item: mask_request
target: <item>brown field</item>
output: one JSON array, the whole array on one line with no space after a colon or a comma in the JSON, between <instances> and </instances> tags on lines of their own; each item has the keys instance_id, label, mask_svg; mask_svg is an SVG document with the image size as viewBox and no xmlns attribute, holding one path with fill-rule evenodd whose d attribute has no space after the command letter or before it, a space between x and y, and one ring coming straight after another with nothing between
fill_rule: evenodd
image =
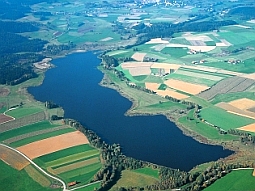
<instances>
[{"instance_id":1,"label":"brown field","mask_svg":"<svg viewBox=\"0 0 255 191\"><path fill-rule=\"evenodd\" d=\"M152 67L150 66L154 64L154 62L125 62L121 64L121 66L123 69L127 69L139 67Z\"/></svg>"},{"instance_id":2,"label":"brown field","mask_svg":"<svg viewBox=\"0 0 255 191\"><path fill-rule=\"evenodd\" d=\"M148 89L154 91L158 90L158 89L160 85L159 83L152 83L146 82L145 85L146 89Z\"/></svg>"},{"instance_id":3,"label":"brown field","mask_svg":"<svg viewBox=\"0 0 255 191\"><path fill-rule=\"evenodd\" d=\"M178 90L194 95L198 94L203 91L209 88L210 87L202 85L194 84L178 80L170 79L164 82L164 83L171 88Z\"/></svg>"},{"instance_id":4,"label":"brown field","mask_svg":"<svg viewBox=\"0 0 255 191\"><path fill-rule=\"evenodd\" d=\"M153 63L155 64L151 65L151 68L162 69L166 69L164 70L170 72L171 68L173 70L178 70L180 67L180 65L176 64L162 63Z\"/></svg>"},{"instance_id":5,"label":"brown field","mask_svg":"<svg viewBox=\"0 0 255 191\"><path fill-rule=\"evenodd\" d=\"M158 95L163 96L161 97L169 96L176 99L180 99L179 100L188 98L189 96L182 94L172 90L158 90L156 91Z\"/></svg>"},{"instance_id":6,"label":"brown field","mask_svg":"<svg viewBox=\"0 0 255 191\"><path fill-rule=\"evenodd\" d=\"M64 166L54 169L52 169L52 172L54 172L54 174L58 174L62 173L75 169L79 168L92 164L99 162L99 158L92 158L90 159L78 162L68 165Z\"/></svg>"},{"instance_id":7,"label":"brown field","mask_svg":"<svg viewBox=\"0 0 255 191\"><path fill-rule=\"evenodd\" d=\"M148 75L152 74L151 73L150 67L137 67L135 68L131 68L129 69L129 73L133 76Z\"/></svg>"},{"instance_id":8,"label":"brown field","mask_svg":"<svg viewBox=\"0 0 255 191\"><path fill-rule=\"evenodd\" d=\"M9 149L5 147L0 145L0 159L6 163L7 164L18 170L22 170L24 168L31 163L22 156L14 151Z\"/></svg>"},{"instance_id":9,"label":"brown field","mask_svg":"<svg viewBox=\"0 0 255 191\"><path fill-rule=\"evenodd\" d=\"M217 47L215 46L189 46L188 48L192 50L194 50L200 52L208 52L215 49Z\"/></svg>"},{"instance_id":10,"label":"brown field","mask_svg":"<svg viewBox=\"0 0 255 191\"><path fill-rule=\"evenodd\" d=\"M230 113L231 113L241 116L247 117L253 119L255 119L255 113L249 111L243 110L239 108L233 106L233 105L223 102L216 104L216 106L221 108L229 112Z\"/></svg>"},{"instance_id":11,"label":"brown field","mask_svg":"<svg viewBox=\"0 0 255 191\"><path fill-rule=\"evenodd\" d=\"M141 61L142 62L146 54L147 53L139 53L137 52L133 54L131 58L132 58L137 61Z\"/></svg>"},{"instance_id":12,"label":"brown field","mask_svg":"<svg viewBox=\"0 0 255 191\"><path fill-rule=\"evenodd\" d=\"M0 97L2 97L7 96L10 92L10 90L6 88L0 88Z\"/></svg>"},{"instance_id":13,"label":"brown field","mask_svg":"<svg viewBox=\"0 0 255 191\"><path fill-rule=\"evenodd\" d=\"M0 114L0 124L1 124L14 119L13 117L7 116L3 114Z\"/></svg>"},{"instance_id":14,"label":"brown field","mask_svg":"<svg viewBox=\"0 0 255 191\"><path fill-rule=\"evenodd\" d=\"M255 176L255 169L254 167L253 176Z\"/></svg>"},{"instance_id":15,"label":"brown field","mask_svg":"<svg viewBox=\"0 0 255 191\"><path fill-rule=\"evenodd\" d=\"M255 132L255 123L249 125L247 125L240 128L238 128L238 129L246 131Z\"/></svg>"},{"instance_id":16,"label":"brown field","mask_svg":"<svg viewBox=\"0 0 255 191\"><path fill-rule=\"evenodd\" d=\"M149 40L151 41L144 43L147 44L163 44L161 43L165 44L168 44L169 42L165 40L163 40L160 38L156 38L154 39Z\"/></svg>"},{"instance_id":17,"label":"brown field","mask_svg":"<svg viewBox=\"0 0 255 191\"><path fill-rule=\"evenodd\" d=\"M255 107L255 101L245 98L241 98L243 99L240 99L229 102L229 104L233 106L242 110L245 110Z\"/></svg>"},{"instance_id":18,"label":"brown field","mask_svg":"<svg viewBox=\"0 0 255 191\"><path fill-rule=\"evenodd\" d=\"M32 179L41 185L41 186L46 187L50 186L51 183L50 180L49 180L37 170L33 167L33 166L29 165L25 167L25 170Z\"/></svg>"},{"instance_id":19,"label":"brown field","mask_svg":"<svg viewBox=\"0 0 255 191\"><path fill-rule=\"evenodd\" d=\"M255 73L250 73L252 74L245 74L241 76L243 77L255 80Z\"/></svg>"},{"instance_id":20,"label":"brown field","mask_svg":"<svg viewBox=\"0 0 255 191\"><path fill-rule=\"evenodd\" d=\"M17 148L17 150L21 151L31 159L32 159L51 153L64 149L83 144L88 144L89 142L85 135L78 131L68 133L61 135L45 139L31 143L28 144Z\"/></svg>"},{"instance_id":21,"label":"brown field","mask_svg":"<svg viewBox=\"0 0 255 191\"><path fill-rule=\"evenodd\" d=\"M209 100L215 97L216 95L221 94L228 93L233 92L231 93L237 92L241 92L245 90L255 83L255 81L250 79L237 76L233 77L227 78L218 83L210 89L209 90L202 93L199 96L204 99Z\"/></svg>"}]
</instances>

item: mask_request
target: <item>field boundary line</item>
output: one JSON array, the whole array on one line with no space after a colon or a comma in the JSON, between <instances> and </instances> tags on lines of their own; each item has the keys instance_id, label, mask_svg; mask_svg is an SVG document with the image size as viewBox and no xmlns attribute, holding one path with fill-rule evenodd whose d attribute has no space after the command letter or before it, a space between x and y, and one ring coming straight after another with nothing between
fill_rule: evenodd
<instances>
[{"instance_id":1,"label":"field boundary line","mask_svg":"<svg viewBox=\"0 0 255 191\"><path fill-rule=\"evenodd\" d=\"M71 191L76 190L82 188L95 184L101 182L100 180L95 182L89 183L88 184L78 187L68 190Z\"/></svg>"},{"instance_id":2,"label":"field boundary line","mask_svg":"<svg viewBox=\"0 0 255 191\"><path fill-rule=\"evenodd\" d=\"M67 187L66 186L65 182L58 178L51 175L45 171L34 162L31 159L21 152L11 147L4 144L1 144L0 142L0 145L10 149L16 152L21 155L25 158L35 167L44 174L49 177L60 182L63 186L63 191L68 191Z\"/></svg>"}]
</instances>

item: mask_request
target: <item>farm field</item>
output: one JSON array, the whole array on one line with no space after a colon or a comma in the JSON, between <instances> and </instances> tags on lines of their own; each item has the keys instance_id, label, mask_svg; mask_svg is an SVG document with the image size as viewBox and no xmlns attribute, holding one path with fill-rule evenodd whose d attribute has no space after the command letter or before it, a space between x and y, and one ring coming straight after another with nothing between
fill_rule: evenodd
<instances>
[{"instance_id":1,"label":"farm field","mask_svg":"<svg viewBox=\"0 0 255 191\"><path fill-rule=\"evenodd\" d=\"M204 190L207 191L212 191L216 190L227 191L241 191L239 190L246 191L250 191L255 190L255 177L251 174L253 173L253 169L248 169L250 170L234 170L230 173L218 180L213 184Z\"/></svg>"},{"instance_id":2,"label":"farm field","mask_svg":"<svg viewBox=\"0 0 255 191\"><path fill-rule=\"evenodd\" d=\"M15 118L19 118L24 117L28 115L34 114L42 111L42 109L40 108L32 107L28 108L24 107L19 107L21 108L14 109L9 111L4 114L6 114Z\"/></svg>"}]
</instances>

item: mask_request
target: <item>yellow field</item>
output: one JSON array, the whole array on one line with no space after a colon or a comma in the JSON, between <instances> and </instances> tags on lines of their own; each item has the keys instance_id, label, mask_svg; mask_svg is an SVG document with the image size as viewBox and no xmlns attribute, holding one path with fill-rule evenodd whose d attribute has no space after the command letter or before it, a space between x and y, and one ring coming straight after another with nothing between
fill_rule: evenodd
<instances>
[{"instance_id":1,"label":"yellow field","mask_svg":"<svg viewBox=\"0 0 255 191\"><path fill-rule=\"evenodd\" d=\"M194 84L178 80L170 79L164 82L168 87L184 92L194 95L198 94L203 91L209 88L210 87L202 85Z\"/></svg>"},{"instance_id":2,"label":"yellow field","mask_svg":"<svg viewBox=\"0 0 255 191\"><path fill-rule=\"evenodd\" d=\"M133 54L131 58L132 58L137 61L141 61L142 62L146 54L147 53L139 53L137 52Z\"/></svg>"},{"instance_id":3,"label":"yellow field","mask_svg":"<svg viewBox=\"0 0 255 191\"><path fill-rule=\"evenodd\" d=\"M172 90L158 90L156 91L158 95L163 96L161 97L169 96L173 98L179 99L179 100L188 98L190 96L188 96L184 94L179 93Z\"/></svg>"},{"instance_id":4,"label":"yellow field","mask_svg":"<svg viewBox=\"0 0 255 191\"><path fill-rule=\"evenodd\" d=\"M255 107L255 101L245 98L241 98L243 99L240 99L229 102L229 104L233 106L242 110L246 110L250 108Z\"/></svg>"},{"instance_id":5,"label":"yellow field","mask_svg":"<svg viewBox=\"0 0 255 191\"><path fill-rule=\"evenodd\" d=\"M238 129L251 132L255 132L255 123L249 125L247 125L240 128L238 128Z\"/></svg>"},{"instance_id":6,"label":"yellow field","mask_svg":"<svg viewBox=\"0 0 255 191\"><path fill-rule=\"evenodd\" d=\"M17 150L21 151L31 159L32 159L57 151L75 146L83 144L88 144L89 142L87 138L86 138L84 134L78 131L73 131L75 132L68 133L61 135L45 139L31 143L28 144L17 148Z\"/></svg>"},{"instance_id":7,"label":"yellow field","mask_svg":"<svg viewBox=\"0 0 255 191\"><path fill-rule=\"evenodd\" d=\"M148 89L154 91L158 90L158 89L160 85L159 83L150 83L146 82L145 85L146 89Z\"/></svg>"}]
</instances>

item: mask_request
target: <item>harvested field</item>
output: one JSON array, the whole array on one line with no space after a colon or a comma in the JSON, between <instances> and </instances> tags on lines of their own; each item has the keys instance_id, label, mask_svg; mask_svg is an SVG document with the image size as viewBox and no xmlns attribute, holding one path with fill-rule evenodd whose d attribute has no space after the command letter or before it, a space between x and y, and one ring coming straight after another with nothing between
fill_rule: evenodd
<instances>
[{"instance_id":1,"label":"harvested field","mask_svg":"<svg viewBox=\"0 0 255 191\"><path fill-rule=\"evenodd\" d=\"M204 99L209 100L213 98L217 95L227 93L233 92L231 93L237 92L241 92L245 90L251 86L255 81L250 79L249 79L236 76L235 77L231 77L223 80L218 83L210 89L198 95Z\"/></svg>"},{"instance_id":2,"label":"harvested field","mask_svg":"<svg viewBox=\"0 0 255 191\"><path fill-rule=\"evenodd\" d=\"M159 83L150 83L146 82L145 85L146 89L148 89L154 91L158 90L158 89L160 85Z\"/></svg>"},{"instance_id":3,"label":"harvested field","mask_svg":"<svg viewBox=\"0 0 255 191\"><path fill-rule=\"evenodd\" d=\"M154 39L149 40L151 41L144 43L147 44L165 44L170 43L168 41L164 40L163 40L160 38L156 38Z\"/></svg>"},{"instance_id":4,"label":"harvested field","mask_svg":"<svg viewBox=\"0 0 255 191\"><path fill-rule=\"evenodd\" d=\"M157 94L163 97L168 96L173 97L171 98L179 99L179 100L188 98L190 96L188 96L184 94L182 94L172 90L157 90L157 92L156 90Z\"/></svg>"},{"instance_id":5,"label":"harvested field","mask_svg":"<svg viewBox=\"0 0 255 191\"><path fill-rule=\"evenodd\" d=\"M240 128L238 128L238 129L251 132L255 132L255 123L249 125L247 125Z\"/></svg>"},{"instance_id":6,"label":"harvested field","mask_svg":"<svg viewBox=\"0 0 255 191\"><path fill-rule=\"evenodd\" d=\"M85 144L89 143L88 140L85 135L78 131L68 133L61 135L45 139L31 143L28 144L17 148L17 149L25 154L30 158L32 159L57 151L71 147L83 144Z\"/></svg>"},{"instance_id":7,"label":"harvested field","mask_svg":"<svg viewBox=\"0 0 255 191\"><path fill-rule=\"evenodd\" d=\"M243 110L233 106L233 105L223 102L216 104L216 106L221 108L229 112L237 115L242 116L253 119L255 119L255 113Z\"/></svg>"},{"instance_id":8,"label":"harvested field","mask_svg":"<svg viewBox=\"0 0 255 191\"><path fill-rule=\"evenodd\" d=\"M129 69L129 73L133 76L149 75L151 74L151 72L150 67L137 67L135 68L131 68Z\"/></svg>"},{"instance_id":9,"label":"harvested field","mask_svg":"<svg viewBox=\"0 0 255 191\"><path fill-rule=\"evenodd\" d=\"M59 127L51 128L43 130L41 130L25 134L24 134L17 136L13 137L3 141L4 143L8 144L18 141L25 139L29 137L31 137L47 133L60 130L60 129L71 128L67 126L61 126Z\"/></svg>"},{"instance_id":10,"label":"harvested field","mask_svg":"<svg viewBox=\"0 0 255 191\"><path fill-rule=\"evenodd\" d=\"M240 77L243 77L255 80L255 73L251 73L253 74L245 74Z\"/></svg>"},{"instance_id":11,"label":"harvested field","mask_svg":"<svg viewBox=\"0 0 255 191\"><path fill-rule=\"evenodd\" d=\"M223 79L223 77L216 76L212 75L199 73L186 71L180 70L179 70L175 72L177 73L175 74L180 74L193 77L207 79L215 81L219 81Z\"/></svg>"},{"instance_id":12,"label":"harvested field","mask_svg":"<svg viewBox=\"0 0 255 191\"><path fill-rule=\"evenodd\" d=\"M8 95L10 92L10 90L6 88L0 88L0 97L4 97Z\"/></svg>"},{"instance_id":13,"label":"harvested field","mask_svg":"<svg viewBox=\"0 0 255 191\"><path fill-rule=\"evenodd\" d=\"M0 114L0 124L2 124L12 120L14 120L14 118L9 116L3 115L5 114ZM0 128L1 128L1 127L0 126ZM1 131L1 130L0 129L0 131Z\"/></svg>"},{"instance_id":14,"label":"harvested field","mask_svg":"<svg viewBox=\"0 0 255 191\"><path fill-rule=\"evenodd\" d=\"M188 83L188 82L181 81L179 80L170 79L164 82L164 83L171 88L188 93L194 95L198 94L203 91L209 88L208 86L201 85Z\"/></svg>"},{"instance_id":15,"label":"harvested field","mask_svg":"<svg viewBox=\"0 0 255 191\"><path fill-rule=\"evenodd\" d=\"M154 64L154 62L125 62L121 64L121 66L123 69L127 69L139 67L152 67L150 66Z\"/></svg>"},{"instance_id":16,"label":"harvested field","mask_svg":"<svg viewBox=\"0 0 255 191\"><path fill-rule=\"evenodd\" d=\"M147 53L139 53L137 52L133 54L131 58L132 58L137 61L141 61L142 62L146 54Z\"/></svg>"},{"instance_id":17,"label":"harvested field","mask_svg":"<svg viewBox=\"0 0 255 191\"><path fill-rule=\"evenodd\" d=\"M164 69L166 71L170 72L170 70L178 70L181 66L177 64L162 63L153 63L151 66L151 68L156 69Z\"/></svg>"},{"instance_id":18,"label":"harvested field","mask_svg":"<svg viewBox=\"0 0 255 191\"><path fill-rule=\"evenodd\" d=\"M99 40L104 42L109 41L113 39L112 37L108 37L103 39Z\"/></svg>"},{"instance_id":19,"label":"harvested field","mask_svg":"<svg viewBox=\"0 0 255 191\"><path fill-rule=\"evenodd\" d=\"M194 50L200 52L208 52L213 50L217 47L215 46L188 46L189 49Z\"/></svg>"},{"instance_id":20,"label":"harvested field","mask_svg":"<svg viewBox=\"0 0 255 191\"><path fill-rule=\"evenodd\" d=\"M189 46L189 45L180 44L170 43L172 44L167 44L166 47L180 48L185 48Z\"/></svg>"},{"instance_id":21,"label":"harvested field","mask_svg":"<svg viewBox=\"0 0 255 191\"><path fill-rule=\"evenodd\" d=\"M201 35L197 36L190 34L186 35L182 35L184 36L186 40L191 41L213 41L209 36Z\"/></svg>"},{"instance_id":22,"label":"harvested field","mask_svg":"<svg viewBox=\"0 0 255 191\"><path fill-rule=\"evenodd\" d=\"M46 118L45 114L44 112L41 112L34 114L24 117L17 119L14 120L3 124L0 124L0 133L14 129L30 124L45 120Z\"/></svg>"},{"instance_id":23,"label":"harvested field","mask_svg":"<svg viewBox=\"0 0 255 191\"><path fill-rule=\"evenodd\" d=\"M0 159L6 163L7 164L18 170L22 170L24 168L31 163L22 156L14 151L9 149L5 147L0 145Z\"/></svg>"},{"instance_id":24,"label":"harvested field","mask_svg":"<svg viewBox=\"0 0 255 191\"><path fill-rule=\"evenodd\" d=\"M248 98L244 98L240 99L229 102L229 104L233 106L242 110L245 110L255 107L255 102L254 100L246 99Z\"/></svg>"},{"instance_id":25,"label":"harvested field","mask_svg":"<svg viewBox=\"0 0 255 191\"><path fill-rule=\"evenodd\" d=\"M52 171L56 174L58 174L70 171L71 170L72 170L86 166L96 163L100 162L98 157L94 157L96 158L92 158L87 160L81 161L71 164L61 167L55 169Z\"/></svg>"},{"instance_id":26,"label":"harvested field","mask_svg":"<svg viewBox=\"0 0 255 191\"><path fill-rule=\"evenodd\" d=\"M203 42L205 41L199 40L189 40L189 42L190 42L192 46L205 46L207 45Z\"/></svg>"}]
</instances>

